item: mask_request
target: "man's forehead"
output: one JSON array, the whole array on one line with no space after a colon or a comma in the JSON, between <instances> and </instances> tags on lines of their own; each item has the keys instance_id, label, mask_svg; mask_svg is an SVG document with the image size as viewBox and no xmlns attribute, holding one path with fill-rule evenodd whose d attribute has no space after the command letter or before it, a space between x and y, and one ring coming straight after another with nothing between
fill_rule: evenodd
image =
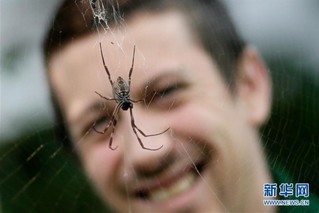
<instances>
[{"instance_id":1,"label":"man's forehead","mask_svg":"<svg viewBox=\"0 0 319 213\"><path fill-rule=\"evenodd\" d=\"M148 60L147 55L157 54L157 50L163 46L161 45L167 45L167 54L170 54L169 51L174 51L174 49L170 49L170 44L174 44L183 40L188 41L192 38L187 37L189 33L187 33L181 17L177 12L170 12L166 14L155 16L144 14L128 23L126 30L122 32L118 29L112 30L111 33L105 34L92 34L89 36L75 40L60 51L51 57L49 67L51 71L50 76L55 79L59 74L73 76L79 73L78 69L90 69L93 75L96 74L95 71L101 69L102 63L100 52L98 48L99 41L101 41L102 45L107 44L107 46L104 50L105 60L108 67L114 73L113 78L123 73L116 73L123 67L129 67L131 61L133 45L137 45L137 53L143 53L139 55L145 63ZM143 48L146 46L151 46L153 48ZM82 53L91 53L89 54L80 54ZM183 48L182 43L180 48Z\"/></svg>"}]
</instances>

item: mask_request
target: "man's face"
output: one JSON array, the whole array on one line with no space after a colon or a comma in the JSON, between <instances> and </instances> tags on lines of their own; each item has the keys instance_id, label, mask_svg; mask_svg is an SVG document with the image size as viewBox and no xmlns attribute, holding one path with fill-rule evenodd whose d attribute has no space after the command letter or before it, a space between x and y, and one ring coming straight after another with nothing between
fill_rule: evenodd
<instances>
[{"instance_id":1,"label":"man's face","mask_svg":"<svg viewBox=\"0 0 319 213\"><path fill-rule=\"evenodd\" d=\"M231 93L228 86L222 78L216 64L199 44L180 13L171 11L162 14L152 15L138 14L128 21L124 31L113 29L112 33L93 35L74 41L52 57L49 65L51 81L69 127L75 147L89 178L103 199L115 209L121 211L144 212L157 210L161 212L178 211L223 211L256 209L261 204L262 184L269 180L268 174L256 130L257 125L252 120L248 102L240 91ZM104 134L99 134L90 128L95 121L99 120L97 128L101 130L108 124L103 116L110 116L116 105L115 101L107 101L98 96L95 91L107 97L112 97L112 89L102 63L98 42L101 41L106 65L110 72L114 83L119 75L127 80L132 61L133 45L137 46L130 93L132 100L145 100L144 102L134 103L133 112L136 125L147 134L158 133L170 127L169 131L161 135L152 137L140 137L145 147L152 148L164 147L157 151L146 150L141 147L131 127L131 119L129 111L120 110L117 118L112 147L119 147L114 151L108 148L112 127Z\"/></svg>"}]
</instances>

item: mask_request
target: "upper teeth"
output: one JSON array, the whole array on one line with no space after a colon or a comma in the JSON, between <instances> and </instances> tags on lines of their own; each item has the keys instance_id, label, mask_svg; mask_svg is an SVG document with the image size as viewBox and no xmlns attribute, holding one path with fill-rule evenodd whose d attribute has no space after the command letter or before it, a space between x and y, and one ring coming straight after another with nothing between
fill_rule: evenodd
<instances>
[{"instance_id":1,"label":"upper teeth","mask_svg":"<svg viewBox=\"0 0 319 213\"><path fill-rule=\"evenodd\" d=\"M173 184L167 187L156 190L150 192L150 196L151 200L157 201L161 201L169 199L174 196L183 192L187 191L193 184L195 180L195 176L192 172L189 173L178 180Z\"/></svg>"}]
</instances>

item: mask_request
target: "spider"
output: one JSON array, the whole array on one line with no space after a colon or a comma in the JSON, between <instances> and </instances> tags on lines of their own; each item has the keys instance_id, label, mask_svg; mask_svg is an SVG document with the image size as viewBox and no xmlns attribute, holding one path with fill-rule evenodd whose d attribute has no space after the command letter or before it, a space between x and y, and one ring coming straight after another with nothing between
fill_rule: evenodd
<instances>
[{"instance_id":1,"label":"spider","mask_svg":"<svg viewBox=\"0 0 319 213\"><path fill-rule=\"evenodd\" d=\"M111 118L109 122L103 131L99 131L95 128L96 122L93 124L93 128L97 133L104 134L108 130L111 125L112 129L111 135L109 141L109 149L114 150L119 147L112 148L113 136L117 122L116 118L118 114L120 109L125 111L129 109L131 118L131 124L133 131L137 138L140 145L143 149L154 151L161 149L164 146L162 145L158 148L153 149L145 147L137 133L137 131L145 137L157 136L162 134L169 130L169 128L159 133L153 134L145 134L141 129L136 126L134 118L132 108L133 110L133 104L141 101L142 100L136 101L130 99L130 94L131 76L133 71L135 52L135 44L133 51L132 63L131 67L129 71L129 75L128 84L120 75L115 82L112 81L110 73L105 63L101 43L99 43L102 60L104 68L108 76L109 81L112 87L113 93L113 98L109 98L102 95L96 91L94 92L102 98L108 101L111 100L115 100L117 104L112 114Z\"/></svg>"}]
</instances>

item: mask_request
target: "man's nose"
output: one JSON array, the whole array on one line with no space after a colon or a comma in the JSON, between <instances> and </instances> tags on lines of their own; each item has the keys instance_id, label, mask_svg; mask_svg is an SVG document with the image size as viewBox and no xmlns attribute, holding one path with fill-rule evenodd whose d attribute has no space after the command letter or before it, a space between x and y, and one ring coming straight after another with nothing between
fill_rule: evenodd
<instances>
[{"instance_id":1,"label":"man's nose","mask_svg":"<svg viewBox=\"0 0 319 213\"><path fill-rule=\"evenodd\" d=\"M123 135L122 140L120 144L123 150L123 158L128 162L130 166L129 170L133 169L135 173L145 176L160 172L165 167L165 159L172 148L170 130L163 132L170 127L168 123L160 112L153 112L135 104L131 112L132 113L124 112L119 130L122 134L125 130L125 136ZM140 131L141 131L146 135L153 135L147 137L143 136ZM153 134L162 133L164 134L155 135Z\"/></svg>"}]
</instances>

